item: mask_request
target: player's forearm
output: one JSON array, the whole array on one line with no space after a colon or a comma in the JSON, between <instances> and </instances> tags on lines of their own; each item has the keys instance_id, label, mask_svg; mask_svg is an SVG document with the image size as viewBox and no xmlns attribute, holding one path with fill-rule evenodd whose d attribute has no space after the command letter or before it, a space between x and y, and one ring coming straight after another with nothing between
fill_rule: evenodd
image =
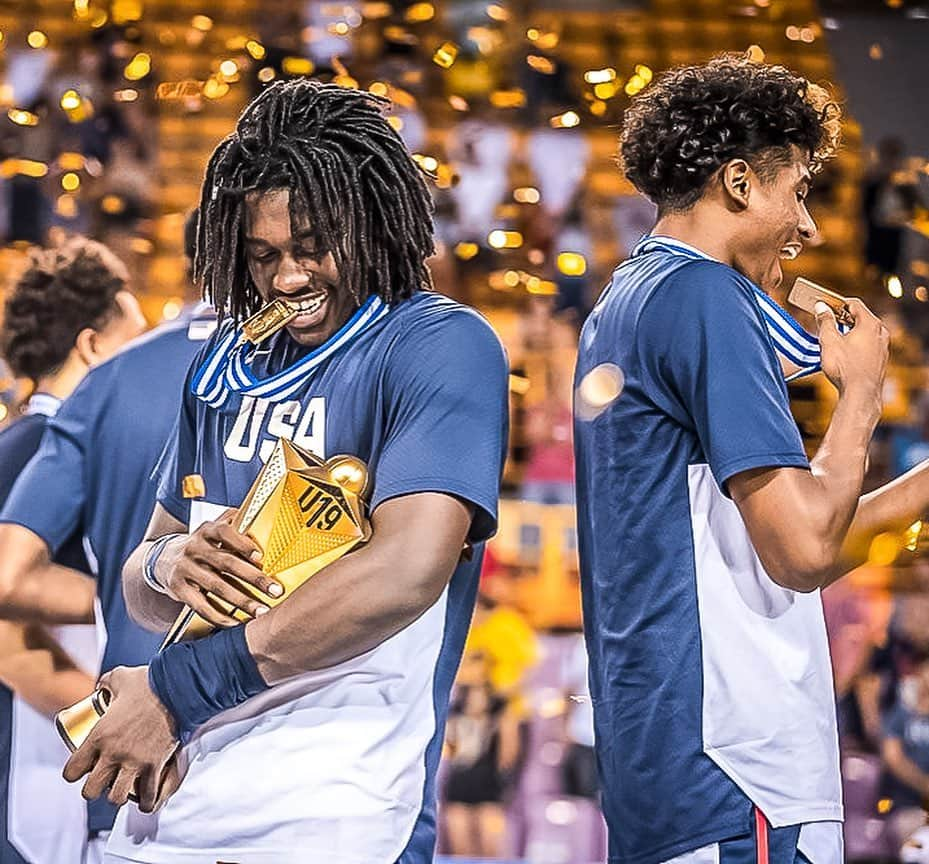
<instances>
[{"instance_id":1,"label":"player's forearm","mask_svg":"<svg viewBox=\"0 0 929 864\"><path fill-rule=\"evenodd\" d=\"M0 617L10 620L27 621L37 621L48 624L70 624L93 623L94 617L95 584L91 579L75 570L53 564L49 564L19 571L0 565Z\"/></svg>"},{"instance_id":2,"label":"player's forearm","mask_svg":"<svg viewBox=\"0 0 929 864\"><path fill-rule=\"evenodd\" d=\"M861 497L842 551L842 557L845 569L851 569L865 562L871 540L880 532L901 532L915 521L929 514L929 460L925 460L898 478Z\"/></svg>"},{"instance_id":3,"label":"player's forearm","mask_svg":"<svg viewBox=\"0 0 929 864\"><path fill-rule=\"evenodd\" d=\"M40 713L50 717L62 709L86 697L95 688L95 679L77 667L68 659L52 651L39 649L26 651L0 660L0 681Z\"/></svg>"},{"instance_id":4,"label":"player's forearm","mask_svg":"<svg viewBox=\"0 0 929 864\"><path fill-rule=\"evenodd\" d=\"M818 486L818 494L810 509L813 517L807 524L809 545L820 555L808 588L825 587L845 572L841 552L857 509L864 479L868 447L879 417L879 407L868 393L859 395L858 391L848 390L840 397L828 429L819 449L811 464L812 475Z\"/></svg>"},{"instance_id":5,"label":"player's forearm","mask_svg":"<svg viewBox=\"0 0 929 864\"><path fill-rule=\"evenodd\" d=\"M453 571L457 558L436 562L431 566L413 562L409 547L404 545L392 554L382 554L383 548L369 547L336 562L303 585L285 602L246 625L247 644L266 683L273 684L303 672L330 667L369 651L413 622L437 601Z\"/></svg>"},{"instance_id":6,"label":"player's forearm","mask_svg":"<svg viewBox=\"0 0 929 864\"><path fill-rule=\"evenodd\" d=\"M170 597L154 590L145 582L143 570L146 556L151 548L153 540L147 537L134 551L127 560L122 571L123 593L128 613L132 620L140 626L152 632L163 632L168 631L182 606ZM156 565L156 575L163 575L162 571L166 562L159 561Z\"/></svg>"}]
</instances>

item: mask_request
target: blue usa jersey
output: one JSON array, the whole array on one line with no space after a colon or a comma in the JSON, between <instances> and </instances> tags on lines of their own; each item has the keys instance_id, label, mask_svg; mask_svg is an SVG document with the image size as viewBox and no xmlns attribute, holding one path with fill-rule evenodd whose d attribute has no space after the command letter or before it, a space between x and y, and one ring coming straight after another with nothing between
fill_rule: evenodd
<instances>
[{"instance_id":1,"label":"blue usa jersey","mask_svg":"<svg viewBox=\"0 0 929 864\"><path fill-rule=\"evenodd\" d=\"M819 822L801 832L801 848L841 843L837 822L842 816L831 670L819 593L801 594L777 586L763 570L738 510L726 492L727 481L740 472L763 467L809 468L799 433L790 413L784 377L752 283L735 270L675 241L657 238L620 266L582 329L576 377L578 400L585 398L587 376L600 368L619 367L625 380L621 394L608 406L577 403L575 427L579 544L584 614L604 811L610 828L610 864L652 864L750 830L753 804L776 826Z\"/></svg>"},{"instance_id":2,"label":"blue usa jersey","mask_svg":"<svg viewBox=\"0 0 929 864\"><path fill-rule=\"evenodd\" d=\"M412 624L367 653L329 669L302 674L222 714L199 729L181 755L187 770L181 787L155 816L143 815L131 804L121 811L107 850L118 860L196 864L208 860L247 860L251 864L324 861L342 864L431 861L435 842L435 774L441 746L448 696L472 613L483 542L495 529L498 491L506 442L508 369L502 347L488 324L477 313L441 295L422 292L390 309L373 297L324 345L307 353L282 330L245 365L234 366L234 380L251 394L223 391L220 356L230 331L221 330L204 352L201 365L188 390L175 435L160 464L159 502L175 517L193 525L241 502L278 438L285 437L324 458L344 453L362 458L370 468L372 509L391 498L422 492L448 493L473 504L475 511L469 539L477 545L473 559L460 563L440 600ZM192 503L180 495L184 476L199 473L205 482L205 500Z\"/></svg>"},{"instance_id":3,"label":"blue usa jersey","mask_svg":"<svg viewBox=\"0 0 929 864\"><path fill-rule=\"evenodd\" d=\"M186 373L191 361L216 323L212 311L202 310L150 332L90 372L49 423L40 450L17 481L1 513L0 521L21 524L41 537L55 554L75 534L83 538L96 579L106 632L103 672L117 665L146 664L160 643L160 637L144 630L128 618L121 587L121 565L142 539L154 504L156 487L150 476L178 415ZM91 806L90 829L109 830L116 812L103 798Z\"/></svg>"},{"instance_id":4,"label":"blue usa jersey","mask_svg":"<svg viewBox=\"0 0 929 864\"><path fill-rule=\"evenodd\" d=\"M59 401L40 393L30 403L31 411L0 433L0 507L7 500L14 482L38 449L51 415L57 410ZM15 762L13 721L14 711L14 694L0 683L0 863L5 864L29 864L22 854L31 839L26 831L16 829L18 821L10 811L13 788L11 766ZM65 566L88 572L88 566L81 547L80 534L72 531L64 540L55 560Z\"/></svg>"}]
</instances>

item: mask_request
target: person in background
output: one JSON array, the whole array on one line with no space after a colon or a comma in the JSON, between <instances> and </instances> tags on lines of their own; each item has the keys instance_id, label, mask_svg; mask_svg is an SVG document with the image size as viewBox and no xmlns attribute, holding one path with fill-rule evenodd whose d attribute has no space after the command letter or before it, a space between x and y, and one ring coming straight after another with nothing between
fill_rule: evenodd
<instances>
[{"instance_id":1,"label":"person in background","mask_svg":"<svg viewBox=\"0 0 929 864\"><path fill-rule=\"evenodd\" d=\"M94 627L64 627L55 632L34 623L0 622L0 860L7 864L77 864L86 852L85 805L60 776L62 761L68 754L48 719L59 710L83 697L94 687L99 650ZM7 299L0 341L0 350L16 376L31 379L35 389L22 415L0 434L0 506L8 499L13 484L34 454L61 404L88 373L143 330L145 324L136 298L127 290L126 269L103 245L76 237L60 247L36 251ZM81 541L82 533L71 526L64 532L54 557L48 556L42 562L42 574L52 570L68 579L46 587L39 579L28 594L40 617L49 603L57 620L90 623L93 619L93 587L91 581L74 571L90 572ZM34 506L44 506L57 489L59 478L35 490ZM0 580L0 613L7 608L14 590L6 570ZM15 543L0 546L0 562L15 561L26 552ZM41 815L56 812L57 831L49 833Z\"/></svg>"},{"instance_id":2,"label":"person in background","mask_svg":"<svg viewBox=\"0 0 929 864\"><path fill-rule=\"evenodd\" d=\"M884 718L881 752L885 768L882 796L891 802L889 825L895 849L900 847L918 828L927 824L926 806L929 801L929 658L922 661L905 681L896 702Z\"/></svg>"},{"instance_id":3,"label":"person in background","mask_svg":"<svg viewBox=\"0 0 929 864\"><path fill-rule=\"evenodd\" d=\"M197 302L195 286L188 280L187 304L178 318L159 327L91 371L49 424L38 453L23 471L0 513L0 579L37 598L39 603L24 611L40 616L47 562L73 533L82 536L91 555L96 588L107 636L101 669L148 662L162 638L143 629L129 619L121 588L121 569L126 558L142 538L155 499L155 486L150 477L180 408L184 378L190 362L217 324L210 306ZM88 825L94 854L99 856L115 815L115 808L102 799L91 804ZM185 255L189 266L195 249L196 210L185 224ZM41 674L45 660L36 655L31 663L19 663L20 681ZM84 680L67 705L89 694L93 688L93 681ZM58 776L63 763L60 759L55 767Z\"/></svg>"}]
</instances>

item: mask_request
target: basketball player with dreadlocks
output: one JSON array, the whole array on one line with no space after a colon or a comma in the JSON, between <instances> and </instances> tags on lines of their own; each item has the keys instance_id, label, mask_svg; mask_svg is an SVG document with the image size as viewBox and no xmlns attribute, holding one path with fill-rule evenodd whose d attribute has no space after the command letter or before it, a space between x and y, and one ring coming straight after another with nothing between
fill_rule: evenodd
<instances>
[{"instance_id":1,"label":"basketball player with dreadlocks","mask_svg":"<svg viewBox=\"0 0 929 864\"><path fill-rule=\"evenodd\" d=\"M425 260L433 251L430 195L423 176L384 116L384 102L363 92L302 80L273 84L252 103L210 160L202 193L196 271L214 305L228 316L191 369L175 434L162 457L158 500L148 534L123 571L129 614L152 629L166 630L185 603L222 628L204 639L170 646L147 667L115 669L103 682L113 695L108 712L65 768L70 781L89 773L83 789L91 797L105 788L121 803L137 783L140 802L122 807L108 845L107 861L189 864L229 860L260 864L319 861L359 864L432 861L435 840L435 779L448 698L475 599L482 541L493 531L506 434L507 363L500 343L481 316L432 291ZM370 470L372 538L366 545L329 566L270 611L234 589L221 575L231 572L273 596L277 587L256 567L256 545L232 528L226 508L238 506L279 436L325 457L344 452L363 458ZM276 298L298 309L286 328L246 354L232 337L241 319ZM203 599L206 588L255 615L246 626L227 618ZM200 474L207 496L194 504L180 495L183 477ZM156 788L179 739L178 771ZM473 558L461 555L466 542L477 545Z\"/></svg>"}]
</instances>

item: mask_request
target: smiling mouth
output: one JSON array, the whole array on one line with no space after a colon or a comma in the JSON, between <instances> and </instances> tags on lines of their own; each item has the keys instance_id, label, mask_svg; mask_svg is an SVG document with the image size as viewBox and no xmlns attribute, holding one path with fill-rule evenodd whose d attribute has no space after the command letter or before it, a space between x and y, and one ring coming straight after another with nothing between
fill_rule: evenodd
<instances>
[{"instance_id":1,"label":"smiling mouth","mask_svg":"<svg viewBox=\"0 0 929 864\"><path fill-rule=\"evenodd\" d=\"M295 315L302 315L311 314L317 311L323 304L327 297L326 292L298 300L293 300L284 298L280 298L285 302L291 312Z\"/></svg>"}]
</instances>

